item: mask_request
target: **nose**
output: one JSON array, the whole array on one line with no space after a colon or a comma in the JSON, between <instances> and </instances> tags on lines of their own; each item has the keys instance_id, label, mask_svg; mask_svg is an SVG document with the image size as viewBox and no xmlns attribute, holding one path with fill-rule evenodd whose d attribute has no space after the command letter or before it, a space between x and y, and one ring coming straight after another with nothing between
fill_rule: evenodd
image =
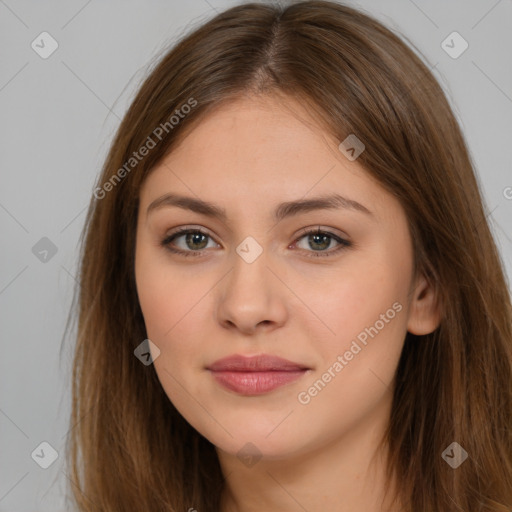
<instances>
[{"instance_id":1,"label":"nose","mask_svg":"<svg viewBox=\"0 0 512 512\"><path fill-rule=\"evenodd\" d=\"M291 294L283 283L283 278L267 256L268 252L264 251L254 261L246 260L234 251L232 259L233 263L232 268L219 287L216 299L216 310L217 320L223 328L249 335L261 331L271 331L284 325L288 314L286 303L287 294Z\"/></svg>"}]
</instances>

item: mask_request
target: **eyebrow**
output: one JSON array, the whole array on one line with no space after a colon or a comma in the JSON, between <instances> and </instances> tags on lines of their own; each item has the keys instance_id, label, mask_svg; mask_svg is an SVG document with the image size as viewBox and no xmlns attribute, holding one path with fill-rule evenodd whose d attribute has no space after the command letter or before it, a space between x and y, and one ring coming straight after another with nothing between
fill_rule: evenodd
<instances>
[{"instance_id":1,"label":"eyebrow","mask_svg":"<svg viewBox=\"0 0 512 512\"><path fill-rule=\"evenodd\" d=\"M372 216L374 214L364 206L358 202L344 197L338 194L323 196L280 203L275 209L273 217L277 223L285 218L308 212L315 210L338 209L344 209L356 211ZM210 202L191 197L168 193L158 198L149 205L147 209L147 215L156 210L166 207L177 207L191 211L227 222L228 218L226 211L222 208Z\"/></svg>"}]
</instances>

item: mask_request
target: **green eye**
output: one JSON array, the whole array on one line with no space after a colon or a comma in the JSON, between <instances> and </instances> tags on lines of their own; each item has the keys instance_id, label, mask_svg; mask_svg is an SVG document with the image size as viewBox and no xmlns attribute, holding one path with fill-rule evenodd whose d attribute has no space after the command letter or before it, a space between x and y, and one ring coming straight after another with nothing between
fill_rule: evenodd
<instances>
[{"instance_id":1,"label":"green eye","mask_svg":"<svg viewBox=\"0 0 512 512\"><path fill-rule=\"evenodd\" d=\"M197 228L180 228L167 236L160 244L173 253L185 256L204 256L204 251L207 247L209 238L213 240L209 234ZM330 256L352 245L352 243L331 232L322 230L318 228L305 231L293 242L294 246L301 239L308 237L308 245L312 250L302 248L301 250L310 253L307 257L325 257ZM184 236L185 248L176 248L173 243ZM333 240L338 244L334 249L326 250L331 244Z\"/></svg>"}]
</instances>

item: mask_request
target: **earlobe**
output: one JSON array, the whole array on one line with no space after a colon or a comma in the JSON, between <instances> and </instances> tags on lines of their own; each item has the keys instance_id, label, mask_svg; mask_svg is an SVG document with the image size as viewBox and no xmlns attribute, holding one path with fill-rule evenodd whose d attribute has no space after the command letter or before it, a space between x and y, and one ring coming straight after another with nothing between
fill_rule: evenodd
<instances>
[{"instance_id":1,"label":"earlobe","mask_svg":"<svg viewBox=\"0 0 512 512\"><path fill-rule=\"evenodd\" d=\"M407 330L412 334L419 335L423 335L431 333L439 326L441 318L441 310L438 298L433 285L421 274L413 291L413 297L410 304L409 315Z\"/></svg>"}]
</instances>

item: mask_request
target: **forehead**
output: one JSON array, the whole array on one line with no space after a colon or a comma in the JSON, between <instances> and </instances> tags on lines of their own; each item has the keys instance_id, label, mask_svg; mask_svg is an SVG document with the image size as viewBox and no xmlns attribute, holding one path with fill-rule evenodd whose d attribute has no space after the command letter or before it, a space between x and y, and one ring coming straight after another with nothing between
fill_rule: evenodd
<instances>
[{"instance_id":1,"label":"forehead","mask_svg":"<svg viewBox=\"0 0 512 512\"><path fill-rule=\"evenodd\" d=\"M217 160L242 158L247 159L257 157L264 159L263 155L268 155L268 160L280 158L285 158L293 161L295 155L300 152L303 157L314 153L317 158L319 150L328 152L335 141L313 116L296 99L281 97L268 96L264 97L244 97L222 104L188 128L173 152L176 157L183 151L196 153L198 157L204 157ZM326 139L330 139L331 144L326 144Z\"/></svg>"},{"instance_id":2,"label":"forehead","mask_svg":"<svg viewBox=\"0 0 512 512\"><path fill-rule=\"evenodd\" d=\"M144 207L166 192L192 195L205 200L225 204L228 210L231 202L239 212L241 203L254 213L268 202L269 206L310 196L326 195L334 192L364 204L378 204L384 191L356 161L349 161L338 148L339 143L302 104L293 98L247 97L224 104L212 111L188 128L178 144L151 172L141 189L141 201Z\"/></svg>"}]
</instances>

